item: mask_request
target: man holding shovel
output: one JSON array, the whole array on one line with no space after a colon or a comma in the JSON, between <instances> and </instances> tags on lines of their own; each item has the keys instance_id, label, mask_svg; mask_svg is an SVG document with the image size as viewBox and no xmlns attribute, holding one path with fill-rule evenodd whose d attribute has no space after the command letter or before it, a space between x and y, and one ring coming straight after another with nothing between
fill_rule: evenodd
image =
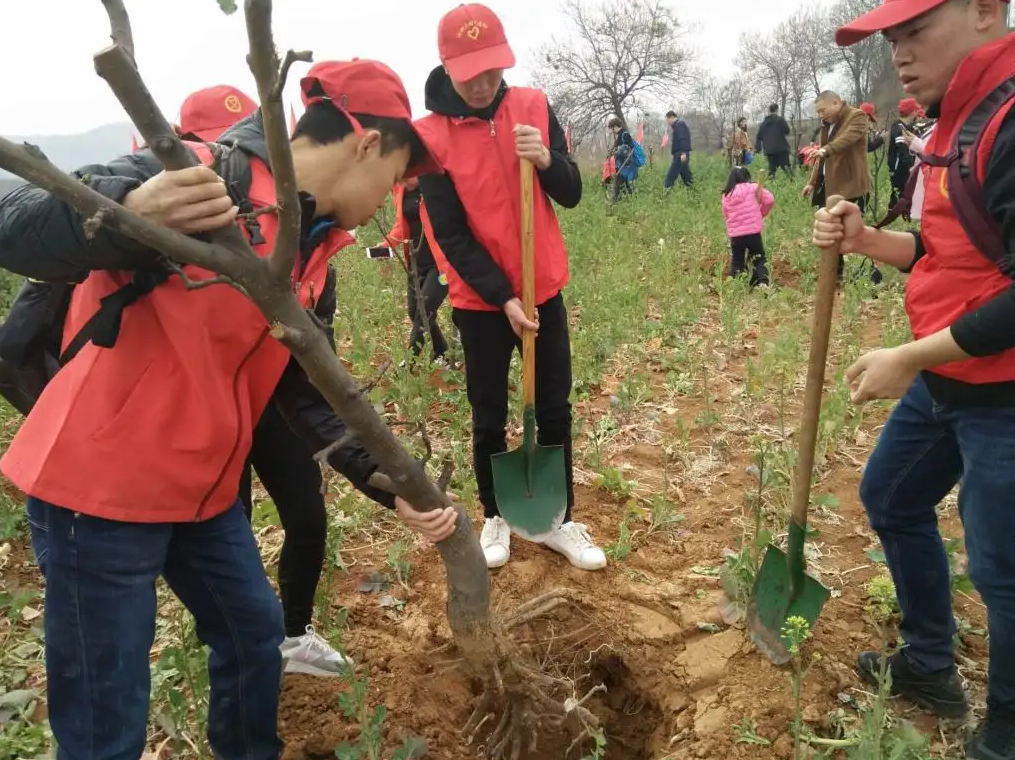
<instances>
[{"instance_id":1,"label":"man holding shovel","mask_svg":"<svg viewBox=\"0 0 1015 760\"><path fill-rule=\"evenodd\" d=\"M426 86L426 107L433 113L415 123L419 133L446 173L420 178L424 202L424 228L441 270L447 275L454 322L459 329L465 358L467 390L473 418L474 466L485 519L481 540L489 567L500 567L509 560L511 527L497 506L504 495L495 488L493 457L505 453L509 369L512 355L526 331L535 331L535 420L538 424L538 449L563 448L560 466L562 524L541 538L547 547L564 555L574 566L591 571L606 566L605 554L593 543L585 527L570 519L574 498L571 470L571 409L569 399L572 383L568 316L561 293L568 280L567 253L551 200L571 209L579 203L582 187L579 171L568 155L565 134L541 90L507 86L502 73L516 63L499 18L483 4L460 5L440 19L437 42L443 66L433 69ZM528 319L522 306L522 285L520 160L532 163L538 183L532 204L535 315Z\"/></svg>"},{"instance_id":2,"label":"man holding shovel","mask_svg":"<svg viewBox=\"0 0 1015 760\"><path fill-rule=\"evenodd\" d=\"M847 372L855 403L880 398L901 399L884 429L866 469L859 491L872 525L881 539L903 614L900 632L907 646L888 660L893 692L941 716L959 718L969 710L954 659L954 622L947 556L937 526L936 506L961 479L960 503L970 575L987 608L990 651L986 719L967 748L967 757L979 760L1015 760L1015 446L1015 151L1015 127L1011 80L1015 72L1015 38L1007 34L1007 3L1002 0L887 0L880 7L837 31L836 42L848 46L880 30L891 44L893 61L905 90L939 120L921 162L925 191L921 235L865 228L858 207L847 202L816 214L814 242L843 253L860 253L910 272L906 306L916 341L862 356ZM858 666L864 679L875 683L880 671L880 653L861 653Z\"/></svg>"}]
</instances>

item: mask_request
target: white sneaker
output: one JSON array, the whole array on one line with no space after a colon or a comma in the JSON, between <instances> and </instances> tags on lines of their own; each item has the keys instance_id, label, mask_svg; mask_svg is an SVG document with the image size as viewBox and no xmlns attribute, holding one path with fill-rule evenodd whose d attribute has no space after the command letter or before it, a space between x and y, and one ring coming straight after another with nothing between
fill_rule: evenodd
<instances>
[{"instance_id":1,"label":"white sneaker","mask_svg":"<svg viewBox=\"0 0 1015 760\"><path fill-rule=\"evenodd\" d=\"M346 670L354 666L354 662L337 651L322 637L314 631L312 625L307 625L304 635L293 637L286 637L280 646L286 673L301 673L320 676L340 676Z\"/></svg>"},{"instance_id":2,"label":"white sneaker","mask_svg":"<svg viewBox=\"0 0 1015 760\"><path fill-rule=\"evenodd\" d=\"M485 520L481 535L481 542L488 568L498 568L506 564L510 555L510 525L502 518L497 516Z\"/></svg>"},{"instance_id":3,"label":"white sneaker","mask_svg":"<svg viewBox=\"0 0 1015 760\"><path fill-rule=\"evenodd\" d=\"M584 570L597 570L605 567L607 563L605 552L594 544L588 532L587 526L572 521L564 524L553 534L544 541L544 545L566 557L573 566Z\"/></svg>"}]
</instances>

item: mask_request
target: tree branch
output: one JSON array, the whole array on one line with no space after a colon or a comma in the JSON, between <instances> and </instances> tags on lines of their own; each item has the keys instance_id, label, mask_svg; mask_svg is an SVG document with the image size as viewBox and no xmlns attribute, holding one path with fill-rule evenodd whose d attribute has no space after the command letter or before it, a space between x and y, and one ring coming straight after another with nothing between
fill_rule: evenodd
<instances>
[{"instance_id":1,"label":"tree branch","mask_svg":"<svg viewBox=\"0 0 1015 760\"><path fill-rule=\"evenodd\" d=\"M133 62L134 56L134 46L131 26L128 14L122 0L102 0L105 9L110 22L112 44L123 49Z\"/></svg>"},{"instance_id":2,"label":"tree branch","mask_svg":"<svg viewBox=\"0 0 1015 760\"><path fill-rule=\"evenodd\" d=\"M287 65L283 68L279 61L272 34L272 0L245 0L245 13L249 45L248 64L257 84L271 169L275 183L278 212L278 228L274 248L268 258L268 271L276 279L284 277L291 279L297 255L301 229L301 213L294 165L282 99L282 91L289 66L296 60L310 60L313 56L307 51L298 54L291 51L286 57Z\"/></svg>"},{"instance_id":3,"label":"tree branch","mask_svg":"<svg viewBox=\"0 0 1015 760\"><path fill-rule=\"evenodd\" d=\"M272 99L277 98L281 100L288 76L291 65L297 61L309 63L313 61L313 56L312 51L307 50L298 52L291 49L288 50L280 68L276 82L272 92Z\"/></svg>"}]
</instances>

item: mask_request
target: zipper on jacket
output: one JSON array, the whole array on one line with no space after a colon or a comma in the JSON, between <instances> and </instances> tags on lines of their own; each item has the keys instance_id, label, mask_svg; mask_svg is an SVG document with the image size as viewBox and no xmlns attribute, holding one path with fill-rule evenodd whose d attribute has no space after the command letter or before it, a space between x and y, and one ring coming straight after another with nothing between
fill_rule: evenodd
<instances>
[{"instance_id":1,"label":"zipper on jacket","mask_svg":"<svg viewBox=\"0 0 1015 760\"><path fill-rule=\"evenodd\" d=\"M240 441L239 426L237 423L237 434L227 459L215 481L200 502L194 521L200 522L208 502L220 485L229 466L237 451ZM237 421L239 420L240 407L238 395L238 382L241 371L247 362L260 347L269 333L269 329L265 329L251 348L246 354L238 365L232 381L233 398Z\"/></svg>"},{"instance_id":2,"label":"zipper on jacket","mask_svg":"<svg viewBox=\"0 0 1015 760\"><path fill-rule=\"evenodd\" d=\"M490 133L491 137L496 137L496 132L495 123L493 119L489 119L490 129Z\"/></svg>"}]
</instances>

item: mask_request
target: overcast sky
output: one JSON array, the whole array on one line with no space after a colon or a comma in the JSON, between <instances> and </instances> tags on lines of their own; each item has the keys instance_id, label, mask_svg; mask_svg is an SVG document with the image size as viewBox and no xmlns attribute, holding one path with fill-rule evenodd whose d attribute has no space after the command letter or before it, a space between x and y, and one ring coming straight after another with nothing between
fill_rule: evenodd
<instances>
[{"instance_id":1,"label":"overcast sky","mask_svg":"<svg viewBox=\"0 0 1015 760\"><path fill-rule=\"evenodd\" d=\"M92 55L108 42L108 27L101 0L7 0L0 39L0 135L72 134L126 118L118 103L92 69ZM369 0L351 3L338 0L279 0L275 4L275 38L279 49L313 49L316 59L359 57L379 58L397 71L404 81L417 116L424 112L422 90L427 73L438 63L436 32L438 19L456 0ZM218 10L216 0L126 0L132 21L139 69L169 119L177 118L180 103L189 92L217 83L237 84L256 98L256 91L245 61L247 45L242 11L227 17ZM700 52L700 63L719 73L730 74L741 32L766 32L802 3L814 4L815 0L726 0L671 0L681 19L697 27L693 42ZM526 84L535 47L567 30L556 0L488 0L488 4L501 16L520 65L506 76L510 83ZM286 95L298 104L298 76L307 66L297 64Z\"/></svg>"}]
</instances>

